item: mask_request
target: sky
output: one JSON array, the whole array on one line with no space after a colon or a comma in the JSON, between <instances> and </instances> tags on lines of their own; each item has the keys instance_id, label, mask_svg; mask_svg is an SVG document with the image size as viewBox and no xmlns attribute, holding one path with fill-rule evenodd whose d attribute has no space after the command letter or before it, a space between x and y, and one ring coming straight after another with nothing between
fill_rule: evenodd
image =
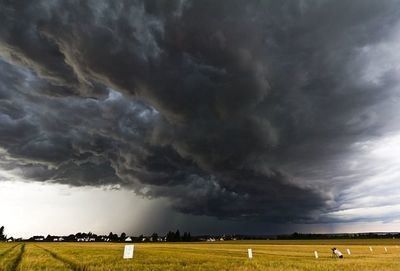
<instances>
[{"instance_id":1,"label":"sky","mask_svg":"<svg viewBox=\"0 0 400 271\"><path fill-rule=\"evenodd\" d=\"M40 0L36 1L0 1L0 225L6 226L6 234L25 237L35 234L66 234L80 231L141 233L164 232L177 229L198 234L228 233L267 234L302 232L343 232L398 231L400 224L400 4L396 1L355 0L345 1L309 0L266 1L252 0L171 0L121 1L103 0L83 1Z\"/></svg>"}]
</instances>

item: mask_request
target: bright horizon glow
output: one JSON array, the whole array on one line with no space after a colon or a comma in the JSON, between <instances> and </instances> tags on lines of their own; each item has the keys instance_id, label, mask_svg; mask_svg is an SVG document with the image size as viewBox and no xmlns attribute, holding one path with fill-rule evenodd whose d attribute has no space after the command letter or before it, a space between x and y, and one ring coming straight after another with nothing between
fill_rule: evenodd
<instances>
[{"instance_id":1,"label":"bright horizon glow","mask_svg":"<svg viewBox=\"0 0 400 271\"><path fill-rule=\"evenodd\" d=\"M178 226L183 218L176 214L163 216L164 212L170 213L168 209L163 210L165 203L158 200L143 199L134 195L131 191L88 187L72 187L65 185L34 182L10 181L2 181L0 185L0 212L2 216L1 222L5 227L6 234L9 236L26 238L36 235L63 235L80 232L92 232L98 234L107 234L111 231L118 234L125 232L130 235L150 234L154 231L164 234L158 225L151 226L152 223L157 223L155 217L164 221L173 220L165 223L168 225L175 220L175 224L170 225L171 229ZM400 227L400 220L395 220L387 223L381 221L363 222L350 222L310 224L272 225L273 233L290 233L295 231L307 233L345 233L380 232L396 232ZM370 209L356 210L344 210L328 214L330 218L339 218L346 222L346 217L363 217L363 215L380 214L384 210L391 212L393 208L399 212L400 206L391 208L379 207L373 208L374 212L369 212ZM193 227L189 229L195 233L204 234L211 230L216 230L215 234L224 234L224 225L220 224L217 228L209 228ZM238 225L236 233L246 233L244 225ZM271 234L266 231L258 234Z\"/></svg>"},{"instance_id":2,"label":"bright horizon glow","mask_svg":"<svg viewBox=\"0 0 400 271\"><path fill-rule=\"evenodd\" d=\"M142 231L146 232L146 226L143 222L148 220L147 215L158 215L157 210L160 202L152 201L135 196L132 192L124 190L116 190L105 188L81 187L70 187L66 185L16 181L1 181L0 186L0 208L1 218L0 225L4 224L6 234L15 237L29 237L33 235L45 235L49 234L58 235L80 232L94 232L98 234L107 234L111 231L116 232L125 232L129 233Z\"/></svg>"}]
</instances>

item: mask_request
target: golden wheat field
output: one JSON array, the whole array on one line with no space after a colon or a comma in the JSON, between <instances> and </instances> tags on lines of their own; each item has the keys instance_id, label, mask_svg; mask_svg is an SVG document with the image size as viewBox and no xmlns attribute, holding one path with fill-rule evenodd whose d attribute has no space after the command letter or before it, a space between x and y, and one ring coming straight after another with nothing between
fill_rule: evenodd
<instances>
[{"instance_id":1,"label":"golden wheat field","mask_svg":"<svg viewBox=\"0 0 400 271\"><path fill-rule=\"evenodd\" d=\"M117 243L0 243L0 271L45 270L63 271L67 270L80 271L131 270L271 270L277 271L312 270L331 270L356 271L374 270L378 271L393 270L400 270L400 249L398 240L320 240L316 241L246 241L203 243L143 243L135 244L134 258L127 260L122 259L124 244ZM334 246L341 250L345 256L344 260L332 258L330 248ZM253 259L247 259L247 248L253 248ZM319 259L315 258L314 251L318 251ZM347 249L350 249L351 255L347 255Z\"/></svg>"}]
</instances>

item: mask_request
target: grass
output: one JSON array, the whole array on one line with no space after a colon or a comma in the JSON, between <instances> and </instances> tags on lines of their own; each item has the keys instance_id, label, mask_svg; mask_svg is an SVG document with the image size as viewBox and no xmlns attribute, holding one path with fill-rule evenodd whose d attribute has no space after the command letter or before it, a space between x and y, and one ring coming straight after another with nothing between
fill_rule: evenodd
<instances>
[{"instance_id":1,"label":"grass","mask_svg":"<svg viewBox=\"0 0 400 271\"><path fill-rule=\"evenodd\" d=\"M400 270L400 242L396 240L320 240L318 241L248 241L201 243L143 243L135 244L135 254L133 259L126 260L122 259L124 244L98 243L34 243L18 244L0 243L0 271L49 271L53 270L62 271L70 270L75 271L140 270L194 270L198 271L217 270L236 270L241 271L254 270L289 271L310 270L317 271L342 270L346 271L371 270L381 271ZM343 260L331 258L330 248L334 246L338 248L346 255ZM253 248L253 259L247 259L247 248ZM318 251L319 259L314 258L314 250ZM347 255L346 251L348 247L351 251L352 255ZM369 246L373 247L373 252L369 251Z\"/></svg>"},{"instance_id":2,"label":"grass","mask_svg":"<svg viewBox=\"0 0 400 271\"><path fill-rule=\"evenodd\" d=\"M8 245L1 245L0 254L0 271L14 271L18 270L20 262L21 262L23 255L25 251L25 244L21 244L12 246Z\"/></svg>"}]
</instances>

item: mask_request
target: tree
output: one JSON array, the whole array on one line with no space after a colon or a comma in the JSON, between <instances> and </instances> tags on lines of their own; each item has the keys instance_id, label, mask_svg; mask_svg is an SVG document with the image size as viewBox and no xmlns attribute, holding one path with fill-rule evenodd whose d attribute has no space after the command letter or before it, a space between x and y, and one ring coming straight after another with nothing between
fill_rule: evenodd
<instances>
[{"instance_id":1,"label":"tree","mask_svg":"<svg viewBox=\"0 0 400 271\"><path fill-rule=\"evenodd\" d=\"M65 237L65 241L71 242L76 241L76 238L74 234L71 234Z\"/></svg>"},{"instance_id":2,"label":"tree","mask_svg":"<svg viewBox=\"0 0 400 271\"><path fill-rule=\"evenodd\" d=\"M181 239L180 232L181 231L177 230L174 237L174 241L179 242Z\"/></svg>"},{"instance_id":3,"label":"tree","mask_svg":"<svg viewBox=\"0 0 400 271\"><path fill-rule=\"evenodd\" d=\"M122 232L124 233L121 233L120 237L120 241L125 241L126 237L126 233Z\"/></svg>"},{"instance_id":4,"label":"tree","mask_svg":"<svg viewBox=\"0 0 400 271\"><path fill-rule=\"evenodd\" d=\"M187 242L191 241L191 237L190 232L184 232L182 239L182 241Z\"/></svg>"},{"instance_id":5,"label":"tree","mask_svg":"<svg viewBox=\"0 0 400 271\"><path fill-rule=\"evenodd\" d=\"M171 242L174 241L175 234L171 231L170 230L167 234L166 239L167 242Z\"/></svg>"},{"instance_id":6,"label":"tree","mask_svg":"<svg viewBox=\"0 0 400 271\"><path fill-rule=\"evenodd\" d=\"M5 241L6 240L6 236L4 234L4 226L1 226L0 229L0 241Z\"/></svg>"},{"instance_id":7,"label":"tree","mask_svg":"<svg viewBox=\"0 0 400 271\"><path fill-rule=\"evenodd\" d=\"M142 233L137 239L137 241L142 242L144 237L144 236Z\"/></svg>"},{"instance_id":8,"label":"tree","mask_svg":"<svg viewBox=\"0 0 400 271\"><path fill-rule=\"evenodd\" d=\"M117 242L118 240L118 236L115 232L115 234L111 232L110 231L108 238L111 240L109 241Z\"/></svg>"},{"instance_id":9,"label":"tree","mask_svg":"<svg viewBox=\"0 0 400 271\"><path fill-rule=\"evenodd\" d=\"M158 240L158 234L157 233L153 233L151 236L151 241L153 242L157 242Z\"/></svg>"}]
</instances>

